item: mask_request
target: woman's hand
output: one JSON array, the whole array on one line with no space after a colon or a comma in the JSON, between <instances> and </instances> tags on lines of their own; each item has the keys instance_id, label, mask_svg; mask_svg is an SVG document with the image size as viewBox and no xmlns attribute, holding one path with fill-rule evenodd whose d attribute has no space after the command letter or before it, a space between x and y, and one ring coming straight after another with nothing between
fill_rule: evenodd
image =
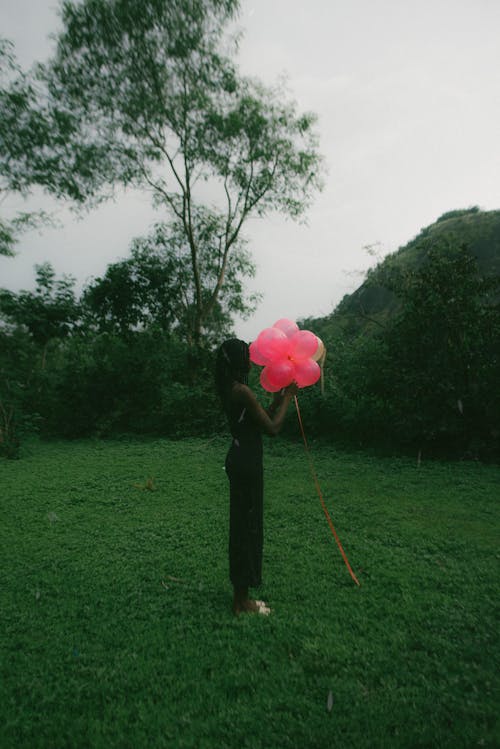
<instances>
[{"instance_id":1,"label":"woman's hand","mask_svg":"<svg viewBox=\"0 0 500 749\"><path fill-rule=\"evenodd\" d=\"M282 401L284 397L285 391L284 387L283 389L278 391L273 394L273 404L272 402L273 407L275 407L279 406Z\"/></svg>"},{"instance_id":2,"label":"woman's hand","mask_svg":"<svg viewBox=\"0 0 500 749\"><path fill-rule=\"evenodd\" d=\"M281 391L275 394L273 402L267 411L261 406L252 390L246 385L239 383L234 383L232 391L232 398L246 408L247 408L250 415L262 431L272 436L278 434L282 427L291 400L298 392L297 384L293 383Z\"/></svg>"},{"instance_id":3,"label":"woman's hand","mask_svg":"<svg viewBox=\"0 0 500 749\"><path fill-rule=\"evenodd\" d=\"M281 390L274 393L273 401L271 407L272 411L274 411L280 406L284 399L290 399L294 397L298 394L298 386L293 382L285 388L282 388Z\"/></svg>"}]
</instances>

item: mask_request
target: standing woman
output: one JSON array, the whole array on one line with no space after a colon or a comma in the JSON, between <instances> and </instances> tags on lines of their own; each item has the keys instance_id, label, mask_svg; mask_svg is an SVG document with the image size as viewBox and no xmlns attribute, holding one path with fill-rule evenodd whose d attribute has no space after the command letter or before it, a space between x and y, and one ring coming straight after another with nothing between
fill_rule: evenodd
<instances>
[{"instance_id":1,"label":"standing woman","mask_svg":"<svg viewBox=\"0 0 500 749\"><path fill-rule=\"evenodd\" d=\"M230 578L234 590L233 613L254 612L268 614L270 610L263 601L250 600L248 589L261 585L263 538L263 489L262 432L274 436L281 430L291 398L299 391L294 384L275 396L269 409L264 410L247 384L250 366L249 345L239 339L229 339L218 349L216 365L216 386L226 414L233 439L227 455L225 465L230 484L230 517L229 556Z\"/></svg>"}]
</instances>

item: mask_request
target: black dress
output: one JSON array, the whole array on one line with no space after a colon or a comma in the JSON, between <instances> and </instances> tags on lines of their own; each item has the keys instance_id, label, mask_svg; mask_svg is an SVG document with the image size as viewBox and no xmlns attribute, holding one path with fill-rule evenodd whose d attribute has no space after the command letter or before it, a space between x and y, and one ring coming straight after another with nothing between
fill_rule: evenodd
<instances>
[{"instance_id":1,"label":"black dress","mask_svg":"<svg viewBox=\"0 0 500 749\"><path fill-rule=\"evenodd\" d=\"M240 405L230 404L229 423L233 439L227 455L225 465L230 484L230 523L229 546L230 580L236 588L256 587L261 584L263 539L263 482L262 437L258 426Z\"/></svg>"}]
</instances>

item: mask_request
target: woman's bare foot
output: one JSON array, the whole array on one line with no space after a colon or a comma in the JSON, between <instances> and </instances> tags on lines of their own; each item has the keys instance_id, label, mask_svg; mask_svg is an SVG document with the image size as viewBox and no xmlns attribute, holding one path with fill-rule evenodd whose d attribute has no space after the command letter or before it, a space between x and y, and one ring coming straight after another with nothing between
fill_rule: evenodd
<instances>
[{"instance_id":1,"label":"woman's bare foot","mask_svg":"<svg viewBox=\"0 0 500 749\"><path fill-rule=\"evenodd\" d=\"M256 600L255 603L258 605L259 609L259 613L264 615L268 615L271 613L271 609L264 601L260 600Z\"/></svg>"},{"instance_id":2,"label":"woman's bare foot","mask_svg":"<svg viewBox=\"0 0 500 749\"><path fill-rule=\"evenodd\" d=\"M264 601L255 600L249 599L249 594L248 587L238 587L234 586L233 610L234 614L238 615L242 613L257 613L263 615L270 615L271 610Z\"/></svg>"},{"instance_id":3,"label":"woman's bare foot","mask_svg":"<svg viewBox=\"0 0 500 749\"><path fill-rule=\"evenodd\" d=\"M264 601L258 601L246 598L247 599L234 600L233 607L233 611L236 616L242 613L257 613L263 615L270 615L271 610L265 603Z\"/></svg>"}]
</instances>

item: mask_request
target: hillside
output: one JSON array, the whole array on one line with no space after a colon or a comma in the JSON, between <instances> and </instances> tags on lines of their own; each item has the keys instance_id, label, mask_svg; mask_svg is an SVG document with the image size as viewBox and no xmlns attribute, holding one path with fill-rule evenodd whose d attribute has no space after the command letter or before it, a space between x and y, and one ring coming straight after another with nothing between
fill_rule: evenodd
<instances>
[{"instance_id":1,"label":"hillside","mask_svg":"<svg viewBox=\"0 0 500 749\"><path fill-rule=\"evenodd\" d=\"M375 267L369 271L365 280L356 291L344 297L332 313L326 317L307 320L307 326L326 339L336 328L351 324L361 325L382 322L398 308L397 298L384 284L384 278L390 268L399 267L400 271L420 267L425 261L428 252L436 240L446 235L456 237L458 247L465 244L471 253L476 257L481 275L488 276L500 276L500 211L481 211L476 207L471 209L451 211L444 214L434 223L424 229L412 240L395 252L387 256Z\"/></svg>"}]
</instances>

